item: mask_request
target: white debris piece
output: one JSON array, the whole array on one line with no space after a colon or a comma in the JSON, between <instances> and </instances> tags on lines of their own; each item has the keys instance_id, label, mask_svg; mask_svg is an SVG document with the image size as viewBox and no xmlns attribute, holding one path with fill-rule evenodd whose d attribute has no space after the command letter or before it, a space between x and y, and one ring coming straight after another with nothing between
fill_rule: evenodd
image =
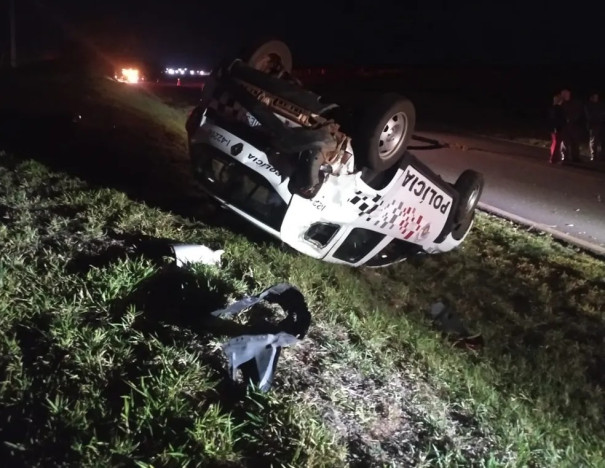
<instances>
[{"instance_id":1,"label":"white debris piece","mask_svg":"<svg viewBox=\"0 0 605 468\"><path fill-rule=\"evenodd\" d=\"M189 244L177 244L171 246L175 257L177 266L181 267L193 263L200 263L206 265L219 266L221 262L221 257L225 250L213 250L203 245Z\"/></svg>"}]
</instances>

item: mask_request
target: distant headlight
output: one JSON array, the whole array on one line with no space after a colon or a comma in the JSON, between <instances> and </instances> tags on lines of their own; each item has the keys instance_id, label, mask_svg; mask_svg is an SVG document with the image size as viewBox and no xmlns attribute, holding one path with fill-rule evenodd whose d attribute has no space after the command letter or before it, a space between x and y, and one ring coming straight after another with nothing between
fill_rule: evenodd
<instances>
[{"instance_id":1,"label":"distant headlight","mask_svg":"<svg viewBox=\"0 0 605 468\"><path fill-rule=\"evenodd\" d=\"M327 223L315 223L311 225L304 235L305 240L314 244L322 248L329 244L329 243L341 227L338 225Z\"/></svg>"}]
</instances>

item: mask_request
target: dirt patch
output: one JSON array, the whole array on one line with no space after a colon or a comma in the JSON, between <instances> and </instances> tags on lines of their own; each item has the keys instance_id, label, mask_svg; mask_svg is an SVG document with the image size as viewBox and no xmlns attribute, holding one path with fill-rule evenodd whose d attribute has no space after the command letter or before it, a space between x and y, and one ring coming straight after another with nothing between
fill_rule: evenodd
<instances>
[{"instance_id":1,"label":"dirt patch","mask_svg":"<svg viewBox=\"0 0 605 468\"><path fill-rule=\"evenodd\" d=\"M348 448L348 461L351 466L415 466L424 461L421 454L434 453L435 459L444 457L455 448L468 459L483 459L494 446L492 438L473 416L461 409L448 407L437 390L430 385L413 369L397 368L387 375L378 370L365 368L369 363L361 364L357 356L346 353L352 346L343 327L335 326L330 329L312 328L307 338L291 350L282 355L278 377L281 381L279 391L300 392L304 401L315 408L324 422Z\"/></svg>"}]
</instances>

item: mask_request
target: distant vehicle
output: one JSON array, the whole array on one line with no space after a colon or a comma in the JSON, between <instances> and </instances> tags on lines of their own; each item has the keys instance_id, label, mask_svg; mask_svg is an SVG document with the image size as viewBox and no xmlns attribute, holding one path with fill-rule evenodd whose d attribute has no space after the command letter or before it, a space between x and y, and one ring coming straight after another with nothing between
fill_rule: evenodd
<instances>
[{"instance_id":1,"label":"distant vehicle","mask_svg":"<svg viewBox=\"0 0 605 468\"><path fill-rule=\"evenodd\" d=\"M355 266L385 266L419 253L437 253L451 251L465 239L473 224L475 209L483 190L483 177L470 169L462 173L454 185L445 182L407 151L415 126L415 107L406 97L391 93L378 95L349 110L332 103L324 103L319 96L303 88L300 82L291 76L292 60L288 47L280 41L271 41L243 56L214 69L204 89L201 102L191 113L186 124L190 155L196 176L204 190L222 205L304 254L329 262Z\"/></svg>"}]
</instances>

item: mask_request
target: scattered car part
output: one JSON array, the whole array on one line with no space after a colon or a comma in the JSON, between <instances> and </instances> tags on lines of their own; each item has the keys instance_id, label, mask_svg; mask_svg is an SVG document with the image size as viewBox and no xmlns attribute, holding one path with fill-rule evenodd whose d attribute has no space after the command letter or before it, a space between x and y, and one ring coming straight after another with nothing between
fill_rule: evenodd
<instances>
[{"instance_id":1,"label":"scattered car part","mask_svg":"<svg viewBox=\"0 0 605 468\"><path fill-rule=\"evenodd\" d=\"M232 339L223 345L223 350L229 361L229 368L231 377L233 381L237 381L237 373L239 368L246 363L253 361L255 366L258 377L256 384L262 391L268 391L272 382L277 362L277 358L278 352L281 347L286 347L294 344L298 341L296 337L286 333L279 333L275 335L271 334L263 335L243 335Z\"/></svg>"},{"instance_id":2,"label":"scattered car part","mask_svg":"<svg viewBox=\"0 0 605 468\"><path fill-rule=\"evenodd\" d=\"M310 325L311 317L302 294L295 286L287 283L279 283L267 289L255 296L246 296L223 309L212 312L212 316L219 318L224 317L232 317L262 301L279 304L288 316L275 326L275 333L266 333L254 335L247 334L233 338L223 345L223 350L229 362L229 374L234 382L237 377L237 369L241 370L245 381L251 381L262 391L268 391L272 384L281 348L292 345L303 339Z\"/></svg>"},{"instance_id":3,"label":"scattered car part","mask_svg":"<svg viewBox=\"0 0 605 468\"><path fill-rule=\"evenodd\" d=\"M221 257L225 250L213 250L203 245L189 244L176 244L171 246L171 249L174 255L176 261L176 265L180 267L194 263L199 263L207 265L219 266L221 261Z\"/></svg>"},{"instance_id":4,"label":"scattered car part","mask_svg":"<svg viewBox=\"0 0 605 468\"><path fill-rule=\"evenodd\" d=\"M452 308L442 302L437 302L432 304L430 310L430 315L432 319L439 327L443 332L463 336L470 334Z\"/></svg>"},{"instance_id":5,"label":"scattered car part","mask_svg":"<svg viewBox=\"0 0 605 468\"><path fill-rule=\"evenodd\" d=\"M441 302L437 302L432 304L429 312L429 316L442 332L452 337L454 341L454 345L460 347L465 347L471 349L475 349L483 345L483 340L481 334L471 334L464 325L452 307Z\"/></svg>"}]
</instances>

